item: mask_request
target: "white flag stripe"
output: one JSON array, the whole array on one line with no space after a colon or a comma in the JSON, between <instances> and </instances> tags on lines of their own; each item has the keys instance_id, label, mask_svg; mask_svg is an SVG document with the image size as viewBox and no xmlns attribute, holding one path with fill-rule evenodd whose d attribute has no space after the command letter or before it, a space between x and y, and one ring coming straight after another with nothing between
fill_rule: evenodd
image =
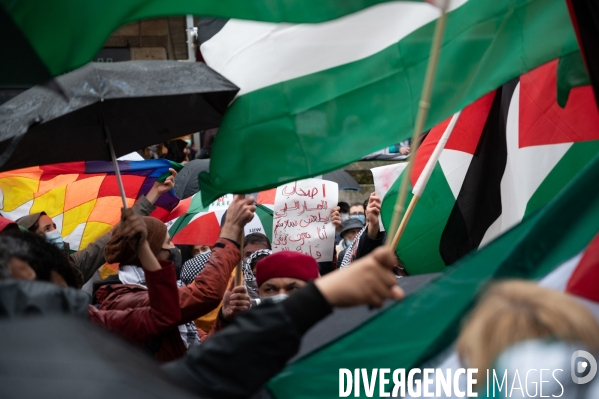
<instances>
[{"instance_id":1,"label":"white flag stripe","mask_svg":"<svg viewBox=\"0 0 599 399\"><path fill-rule=\"evenodd\" d=\"M568 260L555 269L539 281L539 285L547 288L554 289L559 291L564 292L567 284L572 274L578 265L584 253L582 252Z\"/></svg>"},{"instance_id":2,"label":"white flag stripe","mask_svg":"<svg viewBox=\"0 0 599 399\"><path fill-rule=\"evenodd\" d=\"M444 174L453 194L454 198L457 198L462 186L473 156L469 153L450 149L444 149L439 158L439 164L440 164Z\"/></svg>"},{"instance_id":3,"label":"white flag stripe","mask_svg":"<svg viewBox=\"0 0 599 399\"><path fill-rule=\"evenodd\" d=\"M440 10L430 4L413 2L399 1L380 4L341 18L328 22L316 24L279 24L237 20L231 20L213 37L201 45L201 52L207 64L212 68L240 87L238 96L277 83L329 69L369 57L398 42L412 32L440 17ZM452 0L450 7L451 11L464 4L468 0Z\"/></svg>"}]
</instances>

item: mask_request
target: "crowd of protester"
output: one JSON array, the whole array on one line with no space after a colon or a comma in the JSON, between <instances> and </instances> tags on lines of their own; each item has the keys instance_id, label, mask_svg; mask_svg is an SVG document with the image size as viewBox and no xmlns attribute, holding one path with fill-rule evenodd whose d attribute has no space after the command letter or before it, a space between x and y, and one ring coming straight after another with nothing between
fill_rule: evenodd
<instances>
[{"instance_id":1,"label":"crowd of protester","mask_svg":"<svg viewBox=\"0 0 599 399\"><path fill-rule=\"evenodd\" d=\"M292 252L273 253L270 242L264 234L254 233L245 236L242 247L237 240L245 225L252 220L256 208L253 197L236 196L227 211L217 242L212 246L197 245L192 248L191 258L183 262L181 253L171 241L165 223L149 216L158 197L173 187L173 175L163 183L158 183L130 209L123 210L121 220L111 231L80 251L72 253L49 216L43 212L26 216L14 222L0 216L0 316L16 319L24 315L85 314L90 322L123 338L161 363L166 381L203 398L249 398L296 353L303 334L335 308L365 304L378 308L388 299L402 300L403 294L396 281L407 275L397 254L384 247L386 236L379 226L381 199L373 193L365 203L341 203L331 211L331 219L339 234L333 262L319 263L310 256ZM579 342L592 351L599 350L599 327L594 317L578 303L564 294L521 281L506 281L490 288L465 323L457 345L460 361L469 367L488 368L506 349L528 340L549 337L565 342ZM105 263L118 264L118 273L106 279L99 278L96 272ZM242 284L236 286L234 272L241 262L243 274ZM195 321L214 313L212 322L200 325ZM233 367L245 372L232 374Z\"/></svg>"}]
</instances>

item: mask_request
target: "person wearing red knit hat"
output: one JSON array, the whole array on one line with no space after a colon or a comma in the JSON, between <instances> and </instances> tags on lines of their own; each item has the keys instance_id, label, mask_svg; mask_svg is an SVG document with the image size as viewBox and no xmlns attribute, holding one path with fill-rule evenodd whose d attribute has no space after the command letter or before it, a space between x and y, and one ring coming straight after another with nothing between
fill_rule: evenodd
<instances>
[{"instance_id":1,"label":"person wearing red knit hat","mask_svg":"<svg viewBox=\"0 0 599 399\"><path fill-rule=\"evenodd\" d=\"M283 251L266 257L260 260L257 264L255 274L256 280L258 287L258 293L261 299L268 298L276 302L280 301L288 297L292 293L306 285L309 282L318 278L319 274L318 264L315 259L310 256L295 252L287 251Z\"/></svg>"},{"instance_id":2,"label":"person wearing red knit hat","mask_svg":"<svg viewBox=\"0 0 599 399\"><path fill-rule=\"evenodd\" d=\"M20 233L20 230L18 224L2 216L0 216L0 235L5 234L16 234Z\"/></svg>"}]
</instances>

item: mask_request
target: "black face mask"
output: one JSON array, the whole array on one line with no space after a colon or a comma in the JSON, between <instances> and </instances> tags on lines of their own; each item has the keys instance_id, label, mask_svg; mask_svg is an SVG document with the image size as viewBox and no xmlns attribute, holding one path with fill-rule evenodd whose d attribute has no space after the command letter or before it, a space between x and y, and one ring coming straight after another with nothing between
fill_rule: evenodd
<instances>
[{"instance_id":1,"label":"black face mask","mask_svg":"<svg viewBox=\"0 0 599 399\"><path fill-rule=\"evenodd\" d=\"M182 266L182 257L181 253L179 249L175 247L176 248L169 248L168 250L170 254L169 255L168 260L172 261L174 263L174 267L176 272L177 278L179 278L181 272Z\"/></svg>"}]
</instances>

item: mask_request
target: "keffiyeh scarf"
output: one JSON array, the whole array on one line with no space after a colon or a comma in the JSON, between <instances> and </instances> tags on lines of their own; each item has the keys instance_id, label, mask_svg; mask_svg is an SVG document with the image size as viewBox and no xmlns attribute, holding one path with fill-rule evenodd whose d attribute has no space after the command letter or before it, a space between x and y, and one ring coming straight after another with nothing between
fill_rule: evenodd
<instances>
[{"instance_id":1,"label":"keffiyeh scarf","mask_svg":"<svg viewBox=\"0 0 599 399\"><path fill-rule=\"evenodd\" d=\"M181 272L181 280L183 284L188 285L192 282L195 278L204 268L206 263L210 257L211 252L207 252L195 256L194 258L190 259L183 264Z\"/></svg>"},{"instance_id":2,"label":"keffiyeh scarf","mask_svg":"<svg viewBox=\"0 0 599 399\"><path fill-rule=\"evenodd\" d=\"M244 284L246 288L251 299L255 300L259 299L257 282L255 277L252 271L251 265L259 256L272 255L272 250L266 249L260 249L255 252L251 255L248 258L242 265L242 269L244 276Z\"/></svg>"},{"instance_id":3,"label":"keffiyeh scarf","mask_svg":"<svg viewBox=\"0 0 599 399\"><path fill-rule=\"evenodd\" d=\"M359 242L361 237L368 227L366 225L356 236L348 248L347 248L341 264L340 269L348 267L350 263L354 261L356 257Z\"/></svg>"}]
</instances>

